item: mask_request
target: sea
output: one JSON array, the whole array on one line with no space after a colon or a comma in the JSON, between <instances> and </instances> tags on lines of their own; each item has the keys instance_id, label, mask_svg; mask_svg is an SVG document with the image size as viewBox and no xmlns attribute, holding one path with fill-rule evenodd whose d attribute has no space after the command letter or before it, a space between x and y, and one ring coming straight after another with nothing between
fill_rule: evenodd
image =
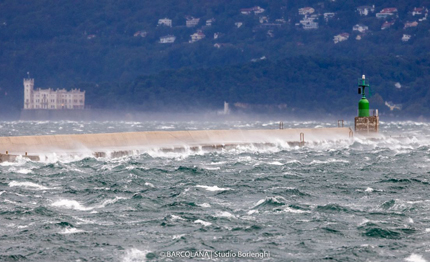
<instances>
[{"instance_id":1,"label":"sea","mask_svg":"<svg viewBox=\"0 0 430 262\"><path fill-rule=\"evenodd\" d=\"M394 121L380 123L380 139L369 139L357 136L347 141L325 141L300 147L281 143L262 148L247 144L215 151L197 151L167 152L157 149L136 152L131 155L118 158L96 158L91 155L64 155L48 154L38 163L20 157L14 162L0 162L0 261L118 261L122 262L151 261L400 261L419 262L430 261L430 124L425 122ZM279 127L279 121L157 121L135 122L0 122L0 136L70 134L165 130L233 129L275 129ZM284 128L310 128L337 127L337 121L284 121ZM354 124L346 121L347 127Z\"/></svg>"}]
</instances>

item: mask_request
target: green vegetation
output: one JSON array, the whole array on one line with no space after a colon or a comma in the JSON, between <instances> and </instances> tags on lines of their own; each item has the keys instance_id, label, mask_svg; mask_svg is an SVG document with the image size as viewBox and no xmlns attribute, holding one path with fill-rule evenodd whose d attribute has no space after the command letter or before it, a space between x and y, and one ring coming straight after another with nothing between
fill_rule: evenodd
<instances>
[{"instance_id":1,"label":"green vegetation","mask_svg":"<svg viewBox=\"0 0 430 262\"><path fill-rule=\"evenodd\" d=\"M417 27L403 29L406 21L416 21L424 16L412 16L410 12L416 7L430 7L430 1L381 1L349 1L312 0L302 1L280 0L226 0L100 1L5 0L0 2L0 102L3 106L2 112L20 110L23 102L22 78L29 72L36 82L36 87L79 87L87 91L87 103L95 108L123 108L149 110L186 109L193 107L220 108L223 101L257 104L287 104L287 110L309 111L320 110L321 103L328 113L334 110L345 112L355 111L355 79L365 72L378 93L374 98L380 108L389 108L383 105L387 101L403 105L402 114L428 114L430 107L428 103L430 25L429 20L420 21ZM319 29L305 30L296 24L304 17L298 14L298 9L307 6L314 7ZM390 29L380 30L384 20L375 18L375 13L386 7L397 7L397 15L386 20L396 20ZM351 28L359 22L370 28L360 41L355 39L358 33ZM375 12L361 17L356 9L359 5L375 5ZM239 9L260 6L266 10L261 14L242 15ZM201 19L198 26L189 29L185 25L185 16L192 16ZM190 35L201 29L207 37L195 43L188 43ZM177 36L174 44L159 44L159 38L169 34ZM333 36L345 32L351 34L347 41L333 44ZM158 18L172 18L173 27L157 26ZM270 23L277 23L281 26L261 26L259 19L265 15ZM335 17L326 21L321 15L326 12L335 12ZM146 37L133 37L137 31L147 31ZM213 26L205 27L205 20L215 18ZM408 42L400 41L404 33L412 36ZM262 57L267 60L254 63L249 61ZM216 42L226 44L220 48L214 48ZM214 33L220 32L220 38L214 39ZM234 22L243 22L239 29ZM399 81L401 88L393 87ZM285 23L275 21L283 18Z\"/></svg>"},{"instance_id":2,"label":"green vegetation","mask_svg":"<svg viewBox=\"0 0 430 262\"><path fill-rule=\"evenodd\" d=\"M383 57L360 60L342 59L314 58L301 56L277 61L264 61L229 67L205 69L184 69L176 71L166 71L153 75L140 77L134 82L122 85L111 84L107 83L97 86L90 84L83 86L88 92L88 99L92 101L96 107L105 108L113 104L119 109L127 108L132 109L151 110L168 109L181 110L197 108L205 108L220 109L224 101L235 103L288 105L280 111L301 113L316 112L329 114L352 115L356 113L357 104L360 96L356 94L358 79L363 71L368 72L367 77L370 81L373 94L370 98L372 108L379 108L380 112L390 114L389 108L383 104L386 100L403 106L402 114L411 115L428 115L430 111L430 56L418 59L408 59L401 57ZM401 83L401 87L396 87L396 83Z\"/></svg>"}]
</instances>

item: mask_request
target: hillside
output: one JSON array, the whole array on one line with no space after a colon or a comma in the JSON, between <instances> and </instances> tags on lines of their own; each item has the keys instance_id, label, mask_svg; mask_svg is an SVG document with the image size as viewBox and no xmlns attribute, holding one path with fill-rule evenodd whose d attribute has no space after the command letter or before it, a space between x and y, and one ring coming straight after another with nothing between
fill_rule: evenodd
<instances>
[{"instance_id":1,"label":"hillside","mask_svg":"<svg viewBox=\"0 0 430 262\"><path fill-rule=\"evenodd\" d=\"M430 114L430 90L427 84L430 80L430 55L422 59L409 59L402 57L387 57L367 59L357 61L349 59L334 59L310 57L299 57L281 60L275 62L267 60L229 67L205 69L184 69L176 71L164 71L158 74L139 77L136 81L120 85L110 83L96 84L84 84L76 86L88 90L88 98L97 108L137 109L147 111L165 110L170 111L205 109L221 109L224 101L229 102L234 110L245 112L263 111L268 112L303 114L316 111L320 115L341 115L350 116L356 114L356 105L360 97L357 93L357 78L361 75L364 64L372 90L370 100L373 108L379 108L381 114L388 114L424 116ZM386 104L399 106L403 110L395 109L391 110ZM398 68L405 69L399 73Z\"/></svg>"},{"instance_id":2,"label":"hillside","mask_svg":"<svg viewBox=\"0 0 430 262\"><path fill-rule=\"evenodd\" d=\"M304 110L313 110L314 97L310 97L305 93L323 84L330 94L346 82L347 78L318 78L311 75L320 75L318 68L324 69L324 64L332 64L339 66L338 71L354 79L363 72L370 76L389 71L392 75L373 82L390 87L393 81L412 83L413 88L423 88L425 77L415 78L412 68L427 71L430 39L429 33L430 25L427 17L430 1L289 1L248 0L140 1L41 1L5 0L0 3L0 100L4 107L3 112L19 110L22 106L22 79L29 72L36 80L36 87L61 87L87 86L88 101L93 107L124 106L155 110L159 106L175 104L168 97L156 95L165 92L181 97L191 96L198 105L216 106L224 100L256 104L285 103ZM250 63L262 59L267 60L261 64L272 65L282 64L288 61L307 61L308 65L287 64L288 69L295 71L294 79L307 79L293 92L280 76L286 74L274 70L274 77L264 82L258 82L265 95L243 98L238 94L255 93L249 91L244 83L256 77L241 69L254 68L253 75L264 74L256 64ZM390 98L389 92L383 95L383 101L411 105L417 104L423 96L411 93L406 97L395 92L399 97ZM186 89L188 80L181 78L183 74L199 80L199 73L213 75L212 80L201 83L193 89ZM137 87L139 82L165 77L176 76L180 81L173 79L171 83L153 84L146 82L144 92ZM147 95L144 105L140 105L135 99L134 93L136 89ZM304 98L300 107L289 102L291 92ZM231 71L236 71L237 75L230 81L220 82L216 80ZM325 60L323 65L313 68L313 59ZM174 43L161 43L167 36L174 36ZM109 96L111 89L120 94L120 100ZM397 55L406 61L394 67ZM159 22L163 18L171 19L171 26ZM100 88L108 83L107 90L90 88L97 84ZM390 69L379 61L387 61L393 65ZM370 7L366 14L360 13L363 6ZM401 76L408 71L406 81ZM196 91L198 95L183 93ZM362 60L369 61L363 66ZM409 109L412 114L418 111ZM348 64L351 68L339 62Z\"/></svg>"}]
</instances>

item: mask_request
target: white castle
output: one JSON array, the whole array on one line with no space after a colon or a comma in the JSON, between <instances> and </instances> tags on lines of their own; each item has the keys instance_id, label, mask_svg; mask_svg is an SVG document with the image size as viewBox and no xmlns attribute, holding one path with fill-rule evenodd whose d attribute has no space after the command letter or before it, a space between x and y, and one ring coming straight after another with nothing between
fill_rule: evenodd
<instances>
[{"instance_id":1,"label":"white castle","mask_svg":"<svg viewBox=\"0 0 430 262\"><path fill-rule=\"evenodd\" d=\"M54 90L50 88L48 89L39 89L34 90L34 79L28 78L23 80L24 86L24 109L47 109L51 110L66 109L85 109L85 91L80 91L80 89L72 89L71 91L67 91L64 89L60 89Z\"/></svg>"}]
</instances>

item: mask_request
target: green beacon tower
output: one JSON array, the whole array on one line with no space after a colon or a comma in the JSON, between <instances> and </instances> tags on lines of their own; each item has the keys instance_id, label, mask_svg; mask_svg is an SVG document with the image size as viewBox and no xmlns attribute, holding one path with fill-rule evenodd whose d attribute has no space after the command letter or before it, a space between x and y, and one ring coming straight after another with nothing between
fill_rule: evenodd
<instances>
[{"instance_id":1,"label":"green beacon tower","mask_svg":"<svg viewBox=\"0 0 430 262\"><path fill-rule=\"evenodd\" d=\"M369 110L369 102L365 95L365 90L367 86L370 93L370 86L368 82L365 78L364 74L361 79L358 80L358 94L361 94L362 96L358 104L358 115L355 119L355 131L361 133L378 132L379 128L379 118L377 109Z\"/></svg>"}]
</instances>

